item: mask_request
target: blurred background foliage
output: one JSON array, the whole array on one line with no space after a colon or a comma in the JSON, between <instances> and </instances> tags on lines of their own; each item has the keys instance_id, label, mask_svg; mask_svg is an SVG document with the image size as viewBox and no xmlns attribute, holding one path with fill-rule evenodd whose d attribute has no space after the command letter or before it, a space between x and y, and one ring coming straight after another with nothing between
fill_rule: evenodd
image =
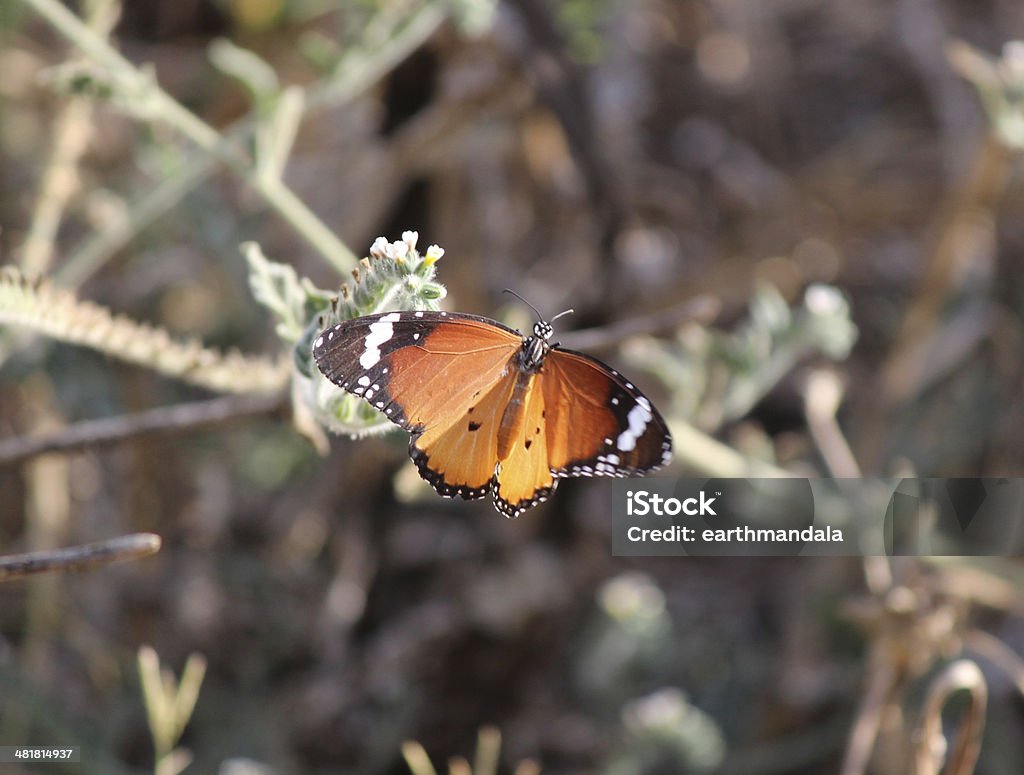
<instances>
[{"instance_id":1,"label":"blurred background foliage","mask_svg":"<svg viewBox=\"0 0 1024 775\"><path fill-rule=\"evenodd\" d=\"M76 576L51 576L0 586L0 744L81 745L83 762L50 772L423 773L446 759L452 772L811 774L930 772L914 731L951 685L988 709L977 773L1017 775L1024 765L1021 576L1014 562L761 558L626 559L610 557L607 482L565 482L554 500L509 523L485 504L439 500L409 466L404 434L331 440L330 451L284 387L292 353L274 334L283 324L254 300L240 243L253 241L301 287L337 290L375 239L414 231L447 251L436 267L449 307L529 326L530 314L499 292L509 286L546 312L577 309L562 338L628 369L670 418L678 451L670 474L1020 476L1024 454L1024 376L1021 355L1024 194L1018 174L1024 53L1024 6L1014 0L927 0L742 3L731 0L349 0L84 1L67 10L54 0L9 0L0 5L0 554L55 548L143 530L160 534L164 549L153 557ZM65 450L40 455L25 442L40 437ZM85 421L127 418L105 435ZM948 726L977 708L955 700ZM236 395L210 408L210 390ZM976 659L981 672L964 671L961 653ZM144 413L181 405L172 418Z\"/></svg>"}]
</instances>

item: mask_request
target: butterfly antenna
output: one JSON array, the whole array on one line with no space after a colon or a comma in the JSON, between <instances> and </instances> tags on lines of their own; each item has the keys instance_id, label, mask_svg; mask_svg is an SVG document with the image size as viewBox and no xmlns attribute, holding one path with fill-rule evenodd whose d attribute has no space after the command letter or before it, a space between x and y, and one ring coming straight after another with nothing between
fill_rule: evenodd
<instances>
[{"instance_id":1,"label":"butterfly antenna","mask_svg":"<svg viewBox=\"0 0 1024 775\"><path fill-rule=\"evenodd\" d=\"M503 289L503 293L507 293L514 296L529 307L530 309L534 311L539 321L540 320L544 320L543 316L532 304L517 293L511 289L505 288L507 289Z\"/></svg>"},{"instance_id":2,"label":"butterfly antenna","mask_svg":"<svg viewBox=\"0 0 1024 775\"><path fill-rule=\"evenodd\" d=\"M560 318L570 314L574 314L574 309L570 308L556 315L547 322L552 323Z\"/></svg>"}]
</instances>

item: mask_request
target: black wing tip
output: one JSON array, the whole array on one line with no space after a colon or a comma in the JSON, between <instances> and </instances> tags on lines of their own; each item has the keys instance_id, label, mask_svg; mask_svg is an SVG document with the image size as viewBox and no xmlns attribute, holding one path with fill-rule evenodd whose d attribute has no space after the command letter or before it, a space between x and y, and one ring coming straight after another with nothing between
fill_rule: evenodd
<instances>
[{"instance_id":1,"label":"black wing tip","mask_svg":"<svg viewBox=\"0 0 1024 775\"><path fill-rule=\"evenodd\" d=\"M394 322L401 320L403 313L399 311L382 312L344 320L322 329L314 340L311 348L314 357L319 365L321 358L328 350L330 344L336 336L341 336L343 331L357 326L369 324L387 315L396 315Z\"/></svg>"},{"instance_id":2,"label":"black wing tip","mask_svg":"<svg viewBox=\"0 0 1024 775\"><path fill-rule=\"evenodd\" d=\"M323 329L317 336L312 345L312 353L319 366L323 354L327 351L329 343L330 343L341 328L341 324L337 324Z\"/></svg>"},{"instance_id":3,"label":"black wing tip","mask_svg":"<svg viewBox=\"0 0 1024 775\"><path fill-rule=\"evenodd\" d=\"M657 470L668 465L672 462L674 453L673 442L670 434L666 431L662 444L662 457L660 462L653 470Z\"/></svg>"}]
</instances>

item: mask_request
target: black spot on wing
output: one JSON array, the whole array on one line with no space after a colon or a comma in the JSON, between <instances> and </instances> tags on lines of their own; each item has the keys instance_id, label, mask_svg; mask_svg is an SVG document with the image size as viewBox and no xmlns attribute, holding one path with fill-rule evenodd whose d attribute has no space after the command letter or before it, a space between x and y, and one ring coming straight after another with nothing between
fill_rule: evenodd
<instances>
[{"instance_id":1,"label":"black spot on wing","mask_svg":"<svg viewBox=\"0 0 1024 775\"><path fill-rule=\"evenodd\" d=\"M473 432L478 431L482 424L478 422L469 421L468 426L468 431Z\"/></svg>"}]
</instances>

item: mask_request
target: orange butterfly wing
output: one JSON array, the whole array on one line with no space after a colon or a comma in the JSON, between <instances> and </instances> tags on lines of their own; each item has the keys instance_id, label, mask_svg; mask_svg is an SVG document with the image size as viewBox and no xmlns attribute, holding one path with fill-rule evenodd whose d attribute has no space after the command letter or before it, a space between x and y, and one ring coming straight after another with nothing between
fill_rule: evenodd
<instances>
[{"instance_id":1,"label":"orange butterfly wing","mask_svg":"<svg viewBox=\"0 0 1024 775\"><path fill-rule=\"evenodd\" d=\"M624 477L648 473L668 463L671 458L671 436L663 419L647 398L630 382L613 369L591 357L575 352L553 348L546 356L539 372L534 376L524 402L524 418L517 438L512 440L508 456L501 461L493 493L496 507L506 516L515 517L528 508L547 499L557 486L558 479L573 476L601 476ZM502 403L506 403L510 390L506 386L502 393Z\"/></svg>"},{"instance_id":2,"label":"orange butterfly wing","mask_svg":"<svg viewBox=\"0 0 1024 775\"><path fill-rule=\"evenodd\" d=\"M442 495L478 498L487 495L492 489L498 457L498 428L511 394L514 378L511 373L498 379L495 385L455 413L450 424L438 423L414 435L410 443L410 455L423 477Z\"/></svg>"},{"instance_id":3,"label":"orange butterfly wing","mask_svg":"<svg viewBox=\"0 0 1024 775\"><path fill-rule=\"evenodd\" d=\"M633 384L612 368L586 355L568 350L553 349L546 358L541 376L546 409L547 449L551 473L558 478L573 476L604 476L623 477L647 474L671 461L672 449L671 437L664 420L651 403Z\"/></svg>"},{"instance_id":4,"label":"orange butterfly wing","mask_svg":"<svg viewBox=\"0 0 1024 775\"><path fill-rule=\"evenodd\" d=\"M508 454L500 463L493 494L495 507L504 515L511 518L517 517L525 510L547 499L555 490L557 483L550 470L547 440L545 395L541 387L543 376L542 372L534 375L523 405L523 421L516 438L511 439Z\"/></svg>"},{"instance_id":5,"label":"orange butterfly wing","mask_svg":"<svg viewBox=\"0 0 1024 775\"><path fill-rule=\"evenodd\" d=\"M442 495L477 499L489 493L496 461L497 427L510 394L513 370L509 363L523 344L519 333L481 317L443 312L391 312L349 320L323 331L314 344L313 357L326 377L349 392L362 397L411 434L410 453L422 476Z\"/></svg>"}]
</instances>

